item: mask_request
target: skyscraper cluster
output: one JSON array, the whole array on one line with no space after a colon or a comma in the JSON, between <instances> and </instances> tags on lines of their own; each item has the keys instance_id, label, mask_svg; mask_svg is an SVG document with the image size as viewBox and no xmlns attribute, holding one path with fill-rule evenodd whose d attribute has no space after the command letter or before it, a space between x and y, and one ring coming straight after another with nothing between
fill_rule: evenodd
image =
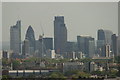
<instances>
[{"instance_id":1,"label":"skyscraper cluster","mask_svg":"<svg viewBox=\"0 0 120 80\"><path fill-rule=\"evenodd\" d=\"M95 52L95 42L94 38L90 37L92 36L84 35L79 35L81 36L77 36L78 50L79 51L85 54L86 56L93 57Z\"/></svg>"},{"instance_id":2,"label":"skyscraper cluster","mask_svg":"<svg viewBox=\"0 0 120 80\"><path fill-rule=\"evenodd\" d=\"M94 56L101 57L107 57L116 56L120 55L120 44L119 46L120 39L120 35L118 36L111 31L109 30L99 29L97 33L98 39L97 37L97 41L92 37L88 35L78 35L77 38L77 42L73 42L67 41L67 29L66 25L64 21L64 16L55 16L54 19L54 49L53 46L53 38L47 37L44 38L44 35L40 35L38 40L35 39L35 34L33 29L31 25L28 28L26 32L25 39L24 41L21 41L21 21L17 21L16 25L12 26L11 25L10 34L10 48L13 52L14 53L19 55L21 52L23 56L33 56L45 58L48 54L47 52L54 52L49 50L55 50L55 53L63 56L64 57L68 57L68 56L76 58L76 57L79 58L82 56L93 58Z\"/></svg>"},{"instance_id":3,"label":"skyscraper cluster","mask_svg":"<svg viewBox=\"0 0 120 80\"><path fill-rule=\"evenodd\" d=\"M12 26L11 25L10 32L10 50L12 50L14 54L14 57L17 58L23 56L21 57L33 56L40 57L44 57L44 54L46 54L47 50L50 50L48 49L52 50L53 48L53 38L47 37L44 38L42 35L40 35L38 40L35 39L35 34L33 29L31 25L29 26L26 32L25 39L26 40L21 41L21 21L17 21L16 25Z\"/></svg>"}]
</instances>

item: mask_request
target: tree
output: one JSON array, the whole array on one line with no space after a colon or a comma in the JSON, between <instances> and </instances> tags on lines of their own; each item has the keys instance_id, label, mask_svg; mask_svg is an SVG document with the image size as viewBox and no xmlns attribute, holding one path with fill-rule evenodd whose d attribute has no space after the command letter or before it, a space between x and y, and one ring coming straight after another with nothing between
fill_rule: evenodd
<instances>
[{"instance_id":1,"label":"tree","mask_svg":"<svg viewBox=\"0 0 120 80\"><path fill-rule=\"evenodd\" d=\"M9 63L8 59L4 58L2 58L2 64L3 66L10 65L10 61Z\"/></svg>"},{"instance_id":2,"label":"tree","mask_svg":"<svg viewBox=\"0 0 120 80\"><path fill-rule=\"evenodd\" d=\"M110 70L111 71L107 74L111 77L116 77L117 76L116 73L117 75L117 70L112 70L114 69Z\"/></svg>"},{"instance_id":3,"label":"tree","mask_svg":"<svg viewBox=\"0 0 120 80\"><path fill-rule=\"evenodd\" d=\"M83 59L79 59L79 61L84 62L91 62L93 60L89 58L85 58Z\"/></svg>"},{"instance_id":4,"label":"tree","mask_svg":"<svg viewBox=\"0 0 120 80\"><path fill-rule=\"evenodd\" d=\"M62 73L58 72L54 72L50 74L49 77L50 78L63 78L64 80L65 77Z\"/></svg>"},{"instance_id":5,"label":"tree","mask_svg":"<svg viewBox=\"0 0 120 80\"><path fill-rule=\"evenodd\" d=\"M69 76L73 75L76 76L73 74L76 74L80 71L76 70L71 70L73 71L68 71L64 73L65 76Z\"/></svg>"},{"instance_id":6,"label":"tree","mask_svg":"<svg viewBox=\"0 0 120 80\"><path fill-rule=\"evenodd\" d=\"M13 65L13 69L17 69L20 65L20 61L16 60L14 60L12 61Z\"/></svg>"},{"instance_id":7,"label":"tree","mask_svg":"<svg viewBox=\"0 0 120 80\"><path fill-rule=\"evenodd\" d=\"M85 78L89 78L91 74L83 72L79 72L76 74L80 77Z\"/></svg>"},{"instance_id":8,"label":"tree","mask_svg":"<svg viewBox=\"0 0 120 80\"><path fill-rule=\"evenodd\" d=\"M87 78L91 76L90 75L89 73L83 72L76 70L72 70L74 71L69 71L65 72L65 75L69 77L76 78L80 78L78 77L85 78L83 77Z\"/></svg>"},{"instance_id":9,"label":"tree","mask_svg":"<svg viewBox=\"0 0 120 80\"><path fill-rule=\"evenodd\" d=\"M8 79L12 77L8 75L3 75L2 78L2 80L10 80Z\"/></svg>"},{"instance_id":10,"label":"tree","mask_svg":"<svg viewBox=\"0 0 120 80\"><path fill-rule=\"evenodd\" d=\"M118 71L117 76L119 76L120 78L120 56L116 56L118 57L115 57L115 61L117 62L118 66Z\"/></svg>"},{"instance_id":11,"label":"tree","mask_svg":"<svg viewBox=\"0 0 120 80\"><path fill-rule=\"evenodd\" d=\"M92 75L96 75L101 76L102 72L100 71L95 71L91 72Z\"/></svg>"}]
</instances>

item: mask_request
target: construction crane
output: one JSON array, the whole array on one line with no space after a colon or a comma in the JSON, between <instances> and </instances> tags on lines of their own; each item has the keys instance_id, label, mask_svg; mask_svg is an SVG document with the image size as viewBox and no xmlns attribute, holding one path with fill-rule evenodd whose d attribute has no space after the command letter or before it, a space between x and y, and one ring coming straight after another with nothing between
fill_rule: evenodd
<instances>
[{"instance_id":1,"label":"construction crane","mask_svg":"<svg viewBox=\"0 0 120 80\"><path fill-rule=\"evenodd\" d=\"M42 43L41 48L42 46L41 54L41 58L44 58L46 55L45 56L46 50L46 46L45 48L43 37L44 39L44 31L42 27L41 25L41 32L42 32L40 36L39 35L39 39L43 40L40 42ZM40 68L42 65L41 66L42 62L40 58Z\"/></svg>"},{"instance_id":2,"label":"construction crane","mask_svg":"<svg viewBox=\"0 0 120 80\"><path fill-rule=\"evenodd\" d=\"M44 44L44 41L43 38L44 38L44 31L42 25L41 25L41 31L42 31L41 37L42 37L42 58L45 57L45 54L44 54L45 52L44 52L44 48L46 50L46 48ZM44 53L43 52L44 52Z\"/></svg>"}]
</instances>

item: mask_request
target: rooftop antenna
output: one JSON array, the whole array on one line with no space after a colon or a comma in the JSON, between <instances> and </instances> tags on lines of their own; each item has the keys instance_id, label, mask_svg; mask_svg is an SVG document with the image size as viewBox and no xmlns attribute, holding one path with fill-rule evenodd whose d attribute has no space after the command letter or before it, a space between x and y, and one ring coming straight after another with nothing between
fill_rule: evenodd
<instances>
[{"instance_id":1,"label":"rooftop antenna","mask_svg":"<svg viewBox=\"0 0 120 80\"><path fill-rule=\"evenodd\" d=\"M44 31L42 26L41 24L42 36L43 38L44 36Z\"/></svg>"}]
</instances>

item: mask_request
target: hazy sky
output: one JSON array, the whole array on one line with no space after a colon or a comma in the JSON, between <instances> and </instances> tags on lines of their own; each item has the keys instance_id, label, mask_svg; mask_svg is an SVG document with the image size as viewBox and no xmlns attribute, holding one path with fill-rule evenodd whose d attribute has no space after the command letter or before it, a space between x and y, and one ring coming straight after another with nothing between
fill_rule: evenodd
<instances>
[{"instance_id":1,"label":"hazy sky","mask_svg":"<svg viewBox=\"0 0 120 80\"><path fill-rule=\"evenodd\" d=\"M65 19L65 23L68 31L68 40L71 41L76 41L77 38L75 37L78 35L89 35L95 38L97 37L97 30L103 28L101 29L105 29L112 30L114 34L115 32L117 35L118 31L118 6L117 2L73 2L65 2L61 3L49 2L45 3L39 2L20 2L4 2L2 5L2 18L3 24L2 28L3 32L3 41L9 41L10 36L10 26L14 25L18 19L20 19L22 23L22 40L24 39L26 31L29 25L31 25L33 28L35 32L35 36L37 40L39 36L42 32L41 27L42 26L44 30L45 37L54 37L54 25L53 23L54 19L54 15L55 16L63 15Z\"/></svg>"}]
</instances>

